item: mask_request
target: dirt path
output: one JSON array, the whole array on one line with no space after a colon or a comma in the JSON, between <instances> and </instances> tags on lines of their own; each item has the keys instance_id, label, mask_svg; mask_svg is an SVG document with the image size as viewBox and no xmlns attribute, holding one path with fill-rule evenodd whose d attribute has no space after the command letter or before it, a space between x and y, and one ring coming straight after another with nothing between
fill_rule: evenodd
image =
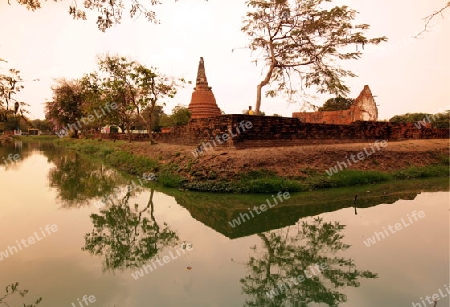
<instances>
[{"instance_id":1,"label":"dirt path","mask_svg":"<svg viewBox=\"0 0 450 307\"><path fill-rule=\"evenodd\" d=\"M314 145L287 147L262 148L238 150L228 149L209 150L195 159L192 153L194 147L160 143L152 146L146 143L135 143L123 145L125 149L140 155L144 155L161 162L178 165L180 175L189 176L206 176L212 172L220 179L231 179L243 172L265 169L276 172L279 176L291 178L305 177L314 172L324 172L339 162L347 162L348 169L367 170L389 171L401 169L410 166L424 166L441 161L444 157L449 155L449 140L429 139L431 140L412 140L392 142L388 142L386 147L378 149L373 143L354 143ZM364 158L359 161L356 157L358 153ZM352 160L350 155L354 155Z\"/></svg>"}]
</instances>

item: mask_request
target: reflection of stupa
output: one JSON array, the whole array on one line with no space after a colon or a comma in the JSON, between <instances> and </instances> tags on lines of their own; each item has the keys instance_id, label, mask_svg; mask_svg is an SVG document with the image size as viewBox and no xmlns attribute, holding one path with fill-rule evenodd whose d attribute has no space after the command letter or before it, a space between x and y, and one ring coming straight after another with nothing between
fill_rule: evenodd
<instances>
[{"instance_id":1,"label":"reflection of stupa","mask_svg":"<svg viewBox=\"0 0 450 307\"><path fill-rule=\"evenodd\" d=\"M191 101L188 107L191 113L191 119L200 118L212 117L221 115L221 111L217 105L214 95L211 89L208 85L205 70L203 57L200 58L196 83L196 86L192 95Z\"/></svg>"}]
</instances>

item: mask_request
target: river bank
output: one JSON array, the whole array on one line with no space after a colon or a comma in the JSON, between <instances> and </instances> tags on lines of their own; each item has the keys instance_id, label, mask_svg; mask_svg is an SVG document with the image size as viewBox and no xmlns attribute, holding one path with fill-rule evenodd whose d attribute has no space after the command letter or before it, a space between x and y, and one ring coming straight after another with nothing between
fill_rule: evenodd
<instances>
[{"instance_id":1,"label":"river bank","mask_svg":"<svg viewBox=\"0 0 450 307\"><path fill-rule=\"evenodd\" d=\"M195 156L194 147L161 143L153 145L143 142L134 143L91 140L57 139L55 144L94 157L130 175L141 175L146 172L154 172L158 177L158 181L162 186L189 190L208 192L257 193L271 193L280 191L299 192L327 188L350 186L407 179L449 176L449 140L411 140L386 143L366 143L334 144L288 147L246 149L242 150L224 149L209 150Z\"/></svg>"}]
</instances>

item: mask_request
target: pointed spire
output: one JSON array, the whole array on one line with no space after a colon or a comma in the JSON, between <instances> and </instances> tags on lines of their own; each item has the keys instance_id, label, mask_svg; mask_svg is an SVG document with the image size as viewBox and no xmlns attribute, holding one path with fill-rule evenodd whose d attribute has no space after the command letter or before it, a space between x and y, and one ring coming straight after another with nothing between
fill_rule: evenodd
<instances>
[{"instance_id":1,"label":"pointed spire","mask_svg":"<svg viewBox=\"0 0 450 307\"><path fill-rule=\"evenodd\" d=\"M206 76L205 70L204 61L203 57L200 57L200 61L198 67L198 71L197 75L196 86L192 94L191 101L188 107L191 112L191 119L212 117L221 115L221 111L217 105L214 95L212 91L212 88L208 86L208 82Z\"/></svg>"},{"instance_id":2,"label":"pointed spire","mask_svg":"<svg viewBox=\"0 0 450 307\"><path fill-rule=\"evenodd\" d=\"M203 56L202 58L201 56L200 59L198 69L196 84L196 88L205 88L210 89L208 85L205 69Z\"/></svg>"}]
</instances>

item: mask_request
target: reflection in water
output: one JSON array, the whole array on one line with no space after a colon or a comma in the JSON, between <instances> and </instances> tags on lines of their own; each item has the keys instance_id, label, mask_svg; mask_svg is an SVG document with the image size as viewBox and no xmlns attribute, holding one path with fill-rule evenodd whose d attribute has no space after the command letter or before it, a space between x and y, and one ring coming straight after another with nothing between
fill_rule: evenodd
<instances>
[{"instance_id":1,"label":"reflection in water","mask_svg":"<svg viewBox=\"0 0 450 307\"><path fill-rule=\"evenodd\" d=\"M0 141L0 170L2 169L6 171L10 170L14 170L18 168L23 161L27 159L31 155L33 151L27 150L23 151L23 145L21 141L17 141L13 144L5 144L3 145Z\"/></svg>"},{"instance_id":2,"label":"reflection in water","mask_svg":"<svg viewBox=\"0 0 450 307\"><path fill-rule=\"evenodd\" d=\"M51 153L45 153L49 160L56 165L50 170L48 175L50 186L58 189L58 199L62 204L63 207L79 207L84 205L88 205L90 200L95 198L99 198L111 193L116 186L125 184L125 180L116 172L107 168L102 163L93 163L87 159L80 157L76 152L61 151L57 154Z\"/></svg>"},{"instance_id":3,"label":"reflection in water","mask_svg":"<svg viewBox=\"0 0 450 307\"><path fill-rule=\"evenodd\" d=\"M131 184L117 172L104 166L100 163L95 163L88 159L82 157L75 152L69 151L44 143L38 147L41 151L54 166L49 170L48 177L50 186L57 189L57 198L64 208L80 207L91 204L93 200L110 196L103 204L100 214L92 214L91 218L94 228L91 233L85 234L85 245L83 249L95 255L104 255L104 270L112 270L137 267L146 261L156 256L159 251L166 246L173 246L179 242L177 234L169 228L165 222L161 226L154 217L154 206L153 201L154 189L150 191L149 200L141 209L138 203L133 206L129 205L130 198L143 191L143 187ZM125 189L124 197L120 196ZM31 151L23 151L29 155ZM32 144L24 143L28 146Z\"/></svg>"},{"instance_id":4,"label":"reflection in water","mask_svg":"<svg viewBox=\"0 0 450 307\"><path fill-rule=\"evenodd\" d=\"M4 296L0 295L0 306L4 305L5 306L10 306L12 298L16 294L21 297L24 297L29 291L24 289L20 289L19 287L19 283L18 282L7 285L5 288L5 292L7 292L3 295ZM33 303L27 304L23 303L23 307L35 307L42 302L42 297L38 297Z\"/></svg>"},{"instance_id":5,"label":"reflection in water","mask_svg":"<svg viewBox=\"0 0 450 307\"><path fill-rule=\"evenodd\" d=\"M189 211L192 217L229 238L233 239L261 233L295 224L304 217L319 215L326 212L331 212L346 208L354 208L354 214L358 214L357 209L373 207L382 204L392 204L401 199L406 200L413 200L421 193L425 191L445 191L449 189L448 181L438 178L426 181L397 181L382 185L372 185L369 192L366 186L356 186L349 189L338 189L292 194L290 199L284 201L282 206L277 206L235 227L230 226L229 221L239 218L240 214L248 213L248 209L265 202L266 196L254 195L224 195L208 193L182 192L175 190L164 190L165 193L174 197L178 203Z\"/></svg>"},{"instance_id":6,"label":"reflection in water","mask_svg":"<svg viewBox=\"0 0 450 307\"><path fill-rule=\"evenodd\" d=\"M249 295L250 299L247 300L245 306L256 306L260 307L267 306L279 307L284 306L307 306L311 303L324 303L330 306L337 306L348 299L342 292L346 286L355 287L360 287L359 278L376 278L377 275L369 271L358 271L353 260L334 255L338 252L346 250L351 246L342 242L343 237L342 233L345 227L337 222L325 222L320 218L315 218L312 223L304 222L297 225L296 233L292 235L288 234L292 227L258 234L262 241L265 250L259 253L256 245L253 249L256 256L251 257L247 264L248 275L241 279L243 292ZM322 270L313 269L318 267L323 268Z\"/></svg>"},{"instance_id":7,"label":"reflection in water","mask_svg":"<svg viewBox=\"0 0 450 307\"><path fill-rule=\"evenodd\" d=\"M157 255L160 250L167 246L173 246L178 243L179 239L176 233L170 229L166 223L159 225L154 216L154 207L153 200L154 190L151 189L148 204L143 208L139 208L139 204L135 204L133 208L128 204L130 196L130 191L120 200L116 201L101 210L99 214L92 214L91 217L94 227L91 233L85 234L85 246L81 249L87 251L94 255L100 255L104 256L103 267L103 271L138 267Z\"/></svg>"}]
</instances>

